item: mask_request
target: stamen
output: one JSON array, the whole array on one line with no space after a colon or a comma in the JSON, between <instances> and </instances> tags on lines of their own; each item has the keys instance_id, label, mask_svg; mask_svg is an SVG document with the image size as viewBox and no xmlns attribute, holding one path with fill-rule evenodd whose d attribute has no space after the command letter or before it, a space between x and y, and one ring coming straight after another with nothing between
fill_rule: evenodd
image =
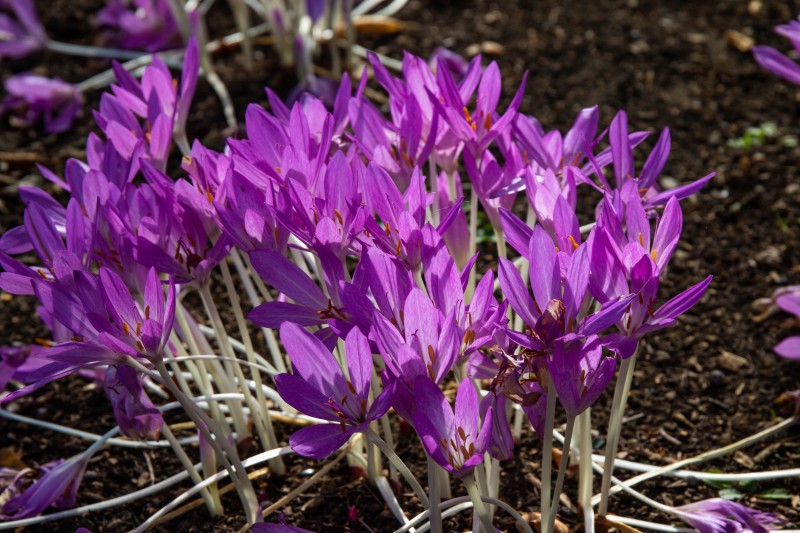
<instances>
[{"instance_id":1,"label":"stamen","mask_svg":"<svg viewBox=\"0 0 800 533\"><path fill-rule=\"evenodd\" d=\"M427 345L427 350L428 354L431 364L435 364L436 360L436 355L434 349L431 345Z\"/></svg>"},{"instance_id":2,"label":"stamen","mask_svg":"<svg viewBox=\"0 0 800 533\"><path fill-rule=\"evenodd\" d=\"M578 244L572 235L569 235L568 238L572 246L573 250L576 250L579 246Z\"/></svg>"}]
</instances>

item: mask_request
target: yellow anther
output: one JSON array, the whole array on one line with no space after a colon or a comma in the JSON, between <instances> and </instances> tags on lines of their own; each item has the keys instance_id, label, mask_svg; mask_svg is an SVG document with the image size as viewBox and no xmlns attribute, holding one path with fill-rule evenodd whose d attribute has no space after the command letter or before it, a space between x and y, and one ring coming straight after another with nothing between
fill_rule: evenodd
<instances>
[{"instance_id":1,"label":"yellow anther","mask_svg":"<svg viewBox=\"0 0 800 533\"><path fill-rule=\"evenodd\" d=\"M572 246L573 250L576 250L579 246L579 245L571 234L570 236L569 234L568 239Z\"/></svg>"}]
</instances>

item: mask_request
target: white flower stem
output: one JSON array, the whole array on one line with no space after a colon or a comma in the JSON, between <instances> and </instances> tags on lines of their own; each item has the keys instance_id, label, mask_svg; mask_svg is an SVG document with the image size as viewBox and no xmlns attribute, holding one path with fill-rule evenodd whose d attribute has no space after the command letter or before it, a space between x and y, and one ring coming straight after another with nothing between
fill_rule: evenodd
<instances>
[{"instance_id":1,"label":"white flower stem","mask_svg":"<svg viewBox=\"0 0 800 533\"><path fill-rule=\"evenodd\" d=\"M584 517L584 526L586 533L594 533L595 529L594 518L594 510L591 504L593 479L592 460L593 460L592 449L591 426L591 406L577 416L577 427L579 434L578 442L580 455L579 470L579 503L583 511Z\"/></svg>"},{"instance_id":2,"label":"white flower stem","mask_svg":"<svg viewBox=\"0 0 800 533\"><path fill-rule=\"evenodd\" d=\"M429 492L429 501L430 523L433 531L443 531L442 526L442 518L440 506L441 500L439 477L438 471L440 467L428 454L426 454L428 474Z\"/></svg>"},{"instance_id":3,"label":"white flower stem","mask_svg":"<svg viewBox=\"0 0 800 533\"><path fill-rule=\"evenodd\" d=\"M542 523L546 525L545 533L552 533L555 523L556 515L559 507L560 499L566 472L569 463L570 453L570 449L575 421L575 417L568 417L565 432L565 439L559 467L555 489L552 496L552 503L548 515L548 520Z\"/></svg>"},{"instance_id":4,"label":"white flower stem","mask_svg":"<svg viewBox=\"0 0 800 533\"><path fill-rule=\"evenodd\" d=\"M473 504L473 508L480 520L482 526L481 530L485 533L494 533L495 530L482 499L480 492L473 475L467 475L462 478L462 480Z\"/></svg>"},{"instance_id":5,"label":"white flower stem","mask_svg":"<svg viewBox=\"0 0 800 533\"><path fill-rule=\"evenodd\" d=\"M253 307L259 306L262 301L255 289L251 275L253 270L244 263L238 251L234 247L231 251L230 255L248 296L250 303ZM274 366L278 373L285 373L287 370L278 344L272 329L266 328L262 328L272 359ZM256 275L256 281L261 280Z\"/></svg>"},{"instance_id":6,"label":"white flower stem","mask_svg":"<svg viewBox=\"0 0 800 533\"><path fill-rule=\"evenodd\" d=\"M203 480L201 476L183 449L180 443L170 429L167 423L162 426L162 432L169 443L184 468L188 473L193 483L198 484ZM218 516L224 513L216 483L201 490L201 495L209 511L212 516Z\"/></svg>"},{"instance_id":7,"label":"white flower stem","mask_svg":"<svg viewBox=\"0 0 800 533\"><path fill-rule=\"evenodd\" d=\"M407 481L424 507L428 507L430 501L416 478L401 459L397 455L386 443L382 438L369 428L366 428L363 432L364 436L376 445L387 458Z\"/></svg>"},{"instance_id":8,"label":"white flower stem","mask_svg":"<svg viewBox=\"0 0 800 533\"><path fill-rule=\"evenodd\" d=\"M469 251L468 256L471 257L476 252L477 228L477 220L478 200L476 191L474 185L471 184L470 188L469 227ZM469 304L474 293L476 282L476 268L470 270L467 287L465 294L465 303Z\"/></svg>"},{"instance_id":9,"label":"white flower stem","mask_svg":"<svg viewBox=\"0 0 800 533\"><path fill-rule=\"evenodd\" d=\"M547 389L545 424L543 439L541 498L540 506L542 524L548 524L551 499L552 467L552 451L555 411L556 395L551 378L547 375Z\"/></svg>"},{"instance_id":10,"label":"white flower stem","mask_svg":"<svg viewBox=\"0 0 800 533\"><path fill-rule=\"evenodd\" d=\"M262 386L261 373L251 366L251 373L255 386L257 412L253 417L262 445L266 449L273 449L278 447L278 443L271 420ZM245 355L250 364L256 365L256 361L247 323L244 317L238 296L225 258L219 263L226 288L245 349ZM285 475L285 466L280 456L270 461L270 468L278 475ZM250 391L243 380L242 387L246 392L247 397ZM232 353L232 348L226 339L225 343L229 345Z\"/></svg>"},{"instance_id":11,"label":"white flower stem","mask_svg":"<svg viewBox=\"0 0 800 533\"><path fill-rule=\"evenodd\" d=\"M205 415L173 382L163 360L157 360L156 366L164 384L181 404L186 412L209 443L213 446L225 465L237 489L244 507L247 519L250 524L260 521L260 516L258 512L258 502L252 484L249 479L236 450L228 441L226 434L213 420ZM216 434L219 438L214 438L211 433Z\"/></svg>"},{"instance_id":12,"label":"white flower stem","mask_svg":"<svg viewBox=\"0 0 800 533\"><path fill-rule=\"evenodd\" d=\"M610 415L609 426L606 439L605 462L606 467L603 473L601 485L601 499L598 514L603 517L607 514L609 490L620 436L623 417L632 379L635 363L638 353L638 349L630 358L622 360L616 385Z\"/></svg>"}]
</instances>

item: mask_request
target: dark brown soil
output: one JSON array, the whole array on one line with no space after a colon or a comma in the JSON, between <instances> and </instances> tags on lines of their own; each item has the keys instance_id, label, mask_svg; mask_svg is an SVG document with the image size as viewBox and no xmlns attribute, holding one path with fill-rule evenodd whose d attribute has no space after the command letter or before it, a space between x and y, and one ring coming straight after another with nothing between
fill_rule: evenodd
<instances>
[{"instance_id":1,"label":"dark brown soil","mask_svg":"<svg viewBox=\"0 0 800 533\"><path fill-rule=\"evenodd\" d=\"M521 111L536 115L547 128L568 129L579 109L599 103L604 125L623 107L633 128L655 131L669 125L674 146L665 174L683 182L716 171L717 177L697 198L684 203L684 237L662 290L665 298L711 273L716 277L704 300L675 327L648 340L638 363L620 450L625 458L659 465L733 442L774 423L781 411L772 403L782 392L799 388L800 366L774 356L770 349L782 338L798 331L798 324L780 313L757 323L752 303L782 286L800 283L800 148L789 146L792 136L800 135L800 89L762 71L749 54L740 52L726 40L726 31L735 30L786 51L790 46L770 30L800 11L799 3L722 0L714 2L668 2L649 0L556 1L412 0L399 16L409 24L398 37L364 37L363 44L398 58L402 49L424 56L441 44L463 54L478 48L497 52L507 98L514 92L526 68L531 73ZM343 462L284 510L288 522L317 531L391 531L396 525L375 489L356 477ZM86 117L70 134L53 136L1 126L0 155L0 232L20 223L22 208L15 193L17 182L43 184L30 160L40 161L60 172L67 157L82 157L84 139L91 126L88 109L97 106L97 93L89 95ZM114 423L101 391L77 378L57 383L15 405L19 412L101 433ZM90 465L78 504L91 503L129 492L150 483L143 453L111 448ZM293 82L265 47L252 76L243 71L233 50L216 61L234 97L240 117L249 101L264 102L263 84L268 84L285 94ZM518 457L503 472L501 497L520 511L537 510L540 441L528 433L520 444ZM800 458L800 434L797 429L707 466L727 471L769 470L796 467ZM17 446L28 464L81 452L84 442L0 420L0 446ZM49 531L70 531L84 525L96 532L128 530L175 497L185 486L151 499L45 528ZM39 2L44 22L55 39L90 43L87 18L98 2ZM0 295L0 344L31 341L48 333L33 316L34 301ZM800 481L761 482L741 502L785 515L794 527L800 527ZM105 68L106 64L45 54L31 60L0 64L0 78L30 68L76 82ZM244 525L235 496L226 496L227 517L211 520L202 507L161 526L162 531L233 531ZM718 489L689 480L660 479L648 483L641 489L650 496L674 505L716 496ZM222 113L209 87L201 86L190 120L196 136L213 145L221 144ZM265 501L275 501L323 464L287 457L290 473L286 478L264 477L258 481ZM728 147L727 142L768 121L775 122L778 134L749 150ZM616 497L610 506L615 514L659 521L665 518L627 497ZM421 472L424 464L412 433L401 433L399 452ZM181 469L170 452L151 452L158 480ZM605 431L608 396L594 410L594 425ZM757 494L773 488L787 489L789 499L760 499ZM561 512L564 522L581 529L574 507ZM445 526L453 531L469 527L466 514ZM348 507L355 506L361 521L348 523ZM500 514L497 525L505 530L514 525ZM230 25L223 8L216 19ZM568 480L567 494L575 494L574 480Z\"/></svg>"}]
</instances>

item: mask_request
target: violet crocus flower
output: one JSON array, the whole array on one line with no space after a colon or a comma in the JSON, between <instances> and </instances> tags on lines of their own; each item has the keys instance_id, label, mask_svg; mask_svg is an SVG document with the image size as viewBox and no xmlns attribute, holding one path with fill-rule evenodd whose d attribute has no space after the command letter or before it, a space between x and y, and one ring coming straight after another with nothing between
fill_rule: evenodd
<instances>
[{"instance_id":1,"label":"violet crocus flower","mask_svg":"<svg viewBox=\"0 0 800 533\"><path fill-rule=\"evenodd\" d=\"M122 434L130 438L141 439L157 440L164 422L161 413L152 402L143 388L142 377L131 367L124 365L110 366L106 369L104 389L111 402L118 425Z\"/></svg>"},{"instance_id":2,"label":"violet crocus flower","mask_svg":"<svg viewBox=\"0 0 800 533\"><path fill-rule=\"evenodd\" d=\"M680 238L682 217L678 200L674 197L669 199L651 237L651 226L641 199L631 180L623 186L621 197L626 201L624 218L627 236L622 231L621 215L616 213L608 197L604 200L598 225L592 233L592 273L589 290L597 300L604 304L612 298L631 293L636 295L618 324L621 335L613 341L615 351L623 358L630 357L634 353L638 340L646 334L673 325L678 317L696 304L703 296L713 277L709 276L675 296L660 307L656 308L660 276L664 272Z\"/></svg>"},{"instance_id":3,"label":"violet crocus flower","mask_svg":"<svg viewBox=\"0 0 800 533\"><path fill-rule=\"evenodd\" d=\"M170 8L170 2L166 0L110 0L102 10L97 13L96 22L98 26L109 29L107 36L114 45L126 49L140 49L149 52L154 52L179 47L182 43L182 37L177 23Z\"/></svg>"},{"instance_id":4,"label":"violet crocus flower","mask_svg":"<svg viewBox=\"0 0 800 533\"><path fill-rule=\"evenodd\" d=\"M559 401L570 418L575 417L595 402L613 379L616 368L616 359L612 357L606 357L603 353L603 342L598 336L593 335L584 342L559 340L554 344L552 358L547 360L547 369L550 374Z\"/></svg>"},{"instance_id":5,"label":"violet crocus flower","mask_svg":"<svg viewBox=\"0 0 800 533\"><path fill-rule=\"evenodd\" d=\"M52 79L29 73L12 76L4 82L5 91L9 94L0 106L0 115L10 115L10 123L17 127L31 127L42 119L46 133L58 133L68 130L76 117L80 114L83 102L83 97L77 86L65 82L56 78Z\"/></svg>"},{"instance_id":6,"label":"violet crocus flower","mask_svg":"<svg viewBox=\"0 0 800 533\"><path fill-rule=\"evenodd\" d=\"M778 307L783 310L794 315L800 319L800 285L784 288L779 295L775 297L775 302ZM795 359L800 360L800 336L791 336L783 340L772 349L777 353L783 357L790 359Z\"/></svg>"},{"instance_id":7,"label":"violet crocus flower","mask_svg":"<svg viewBox=\"0 0 800 533\"><path fill-rule=\"evenodd\" d=\"M756 60L763 68L795 84L800 84L800 66L785 55L771 47L760 45L762 46L753 46L752 51ZM800 52L800 20L791 20L785 24L775 27L775 32L789 39L795 49Z\"/></svg>"},{"instance_id":8,"label":"violet crocus flower","mask_svg":"<svg viewBox=\"0 0 800 533\"><path fill-rule=\"evenodd\" d=\"M166 299L156 270L151 268L148 273L144 290L142 307L137 305L123 281L117 274L102 266L99 272L99 286L106 312L103 316L89 314L89 319L100 332L99 340L117 353L130 355L136 357L146 357L152 361L159 360L173 327L175 309L176 293L174 282L170 282Z\"/></svg>"},{"instance_id":9,"label":"violet crocus flower","mask_svg":"<svg viewBox=\"0 0 800 533\"><path fill-rule=\"evenodd\" d=\"M782 522L781 518L776 514L757 511L736 502L721 498L714 498L696 502L675 508L672 512L673 515L695 528L701 533L739 533L743 531L751 531L755 533L765 533L770 530L778 529Z\"/></svg>"},{"instance_id":10,"label":"violet crocus flower","mask_svg":"<svg viewBox=\"0 0 800 533\"><path fill-rule=\"evenodd\" d=\"M656 206L664 205L672 196L680 200L693 195L704 187L717 173L712 173L687 184L660 192L657 180L666 163L670 150L670 137L668 128L663 130L654 148L637 174L632 150L640 140L629 134L627 114L621 109L614 118L609 128L610 159L613 164L616 188L612 188L600 168L606 164L603 157L604 153L598 154L597 158L590 158L595 173L600 181L600 186L595 185L588 179L584 181L609 194L616 198L618 191L622 190L627 181L634 180L638 191L644 199L646 208L651 209Z\"/></svg>"},{"instance_id":11,"label":"violet crocus flower","mask_svg":"<svg viewBox=\"0 0 800 533\"><path fill-rule=\"evenodd\" d=\"M69 508L75 504L78 489L90 457L84 454L76 456L68 460L62 460L42 467L44 474L20 494L7 501L2 507L0 516L7 520L15 520L38 515L51 506L58 508Z\"/></svg>"},{"instance_id":12,"label":"violet crocus flower","mask_svg":"<svg viewBox=\"0 0 800 533\"><path fill-rule=\"evenodd\" d=\"M446 316L438 309L427 295L415 286L407 295L401 315L402 323L394 323L378 311L374 314L375 321L371 333L386 363L387 368L384 378L391 383L399 382L393 405L397 413L409 422L419 405L414 390L417 376L424 376L439 384L454 366L462 343L455 317L457 310L455 308Z\"/></svg>"},{"instance_id":13,"label":"violet crocus flower","mask_svg":"<svg viewBox=\"0 0 800 533\"><path fill-rule=\"evenodd\" d=\"M581 337L597 334L620 319L629 305L633 295L617 294L615 299L606 301L600 310L581 318L580 313L588 290L590 277L590 251L587 243L580 245L575 244L572 255L559 251L551 238L540 225L536 225L532 231L529 246L529 255L531 259L530 282L533 294L532 298L515 266L508 260L500 259L498 276L502 288L512 308L522 319L528 328L526 333L511 331L506 332L512 340L530 350L539 351L546 350L558 339L567 335Z\"/></svg>"},{"instance_id":14,"label":"violet crocus flower","mask_svg":"<svg viewBox=\"0 0 800 533\"><path fill-rule=\"evenodd\" d=\"M357 328L353 328L345 339L347 379L332 353L313 335L298 325L286 322L280 328L281 339L294 366L296 374L280 374L275 377L278 392L287 403L304 414L332 422L302 428L290 437L290 445L298 454L320 460L336 451L354 434L368 427L369 423L384 415L390 407L394 388L390 385L369 405L370 383L373 370L373 362L368 340Z\"/></svg>"},{"instance_id":15,"label":"violet crocus flower","mask_svg":"<svg viewBox=\"0 0 800 533\"><path fill-rule=\"evenodd\" d=\"M0 59L7 58L21 58L46 46L48 39L37 15L33 0L13 0L8 3L8 8L15 15L16 20L7 13L0 11Z\"/></svg>"},{"instance_id":16,"label":"violet crocus flower","mask_svg":"<svg viewBox=\"0 0 800 533\"><path fill-rule=\"evenodd\" d=\"M414 381L415 398L418 408L413 417L414 426L421 439L426 452L444 469L461 478L471 474L475 466L483 462L483 456L489 447L491 440L493 410L491 405L487 406L483 417L480 416L478 394L471 379L463 379L457 391L454 411L436 383L426 376L420 376Z\"/></svg>"}]
</instances>

